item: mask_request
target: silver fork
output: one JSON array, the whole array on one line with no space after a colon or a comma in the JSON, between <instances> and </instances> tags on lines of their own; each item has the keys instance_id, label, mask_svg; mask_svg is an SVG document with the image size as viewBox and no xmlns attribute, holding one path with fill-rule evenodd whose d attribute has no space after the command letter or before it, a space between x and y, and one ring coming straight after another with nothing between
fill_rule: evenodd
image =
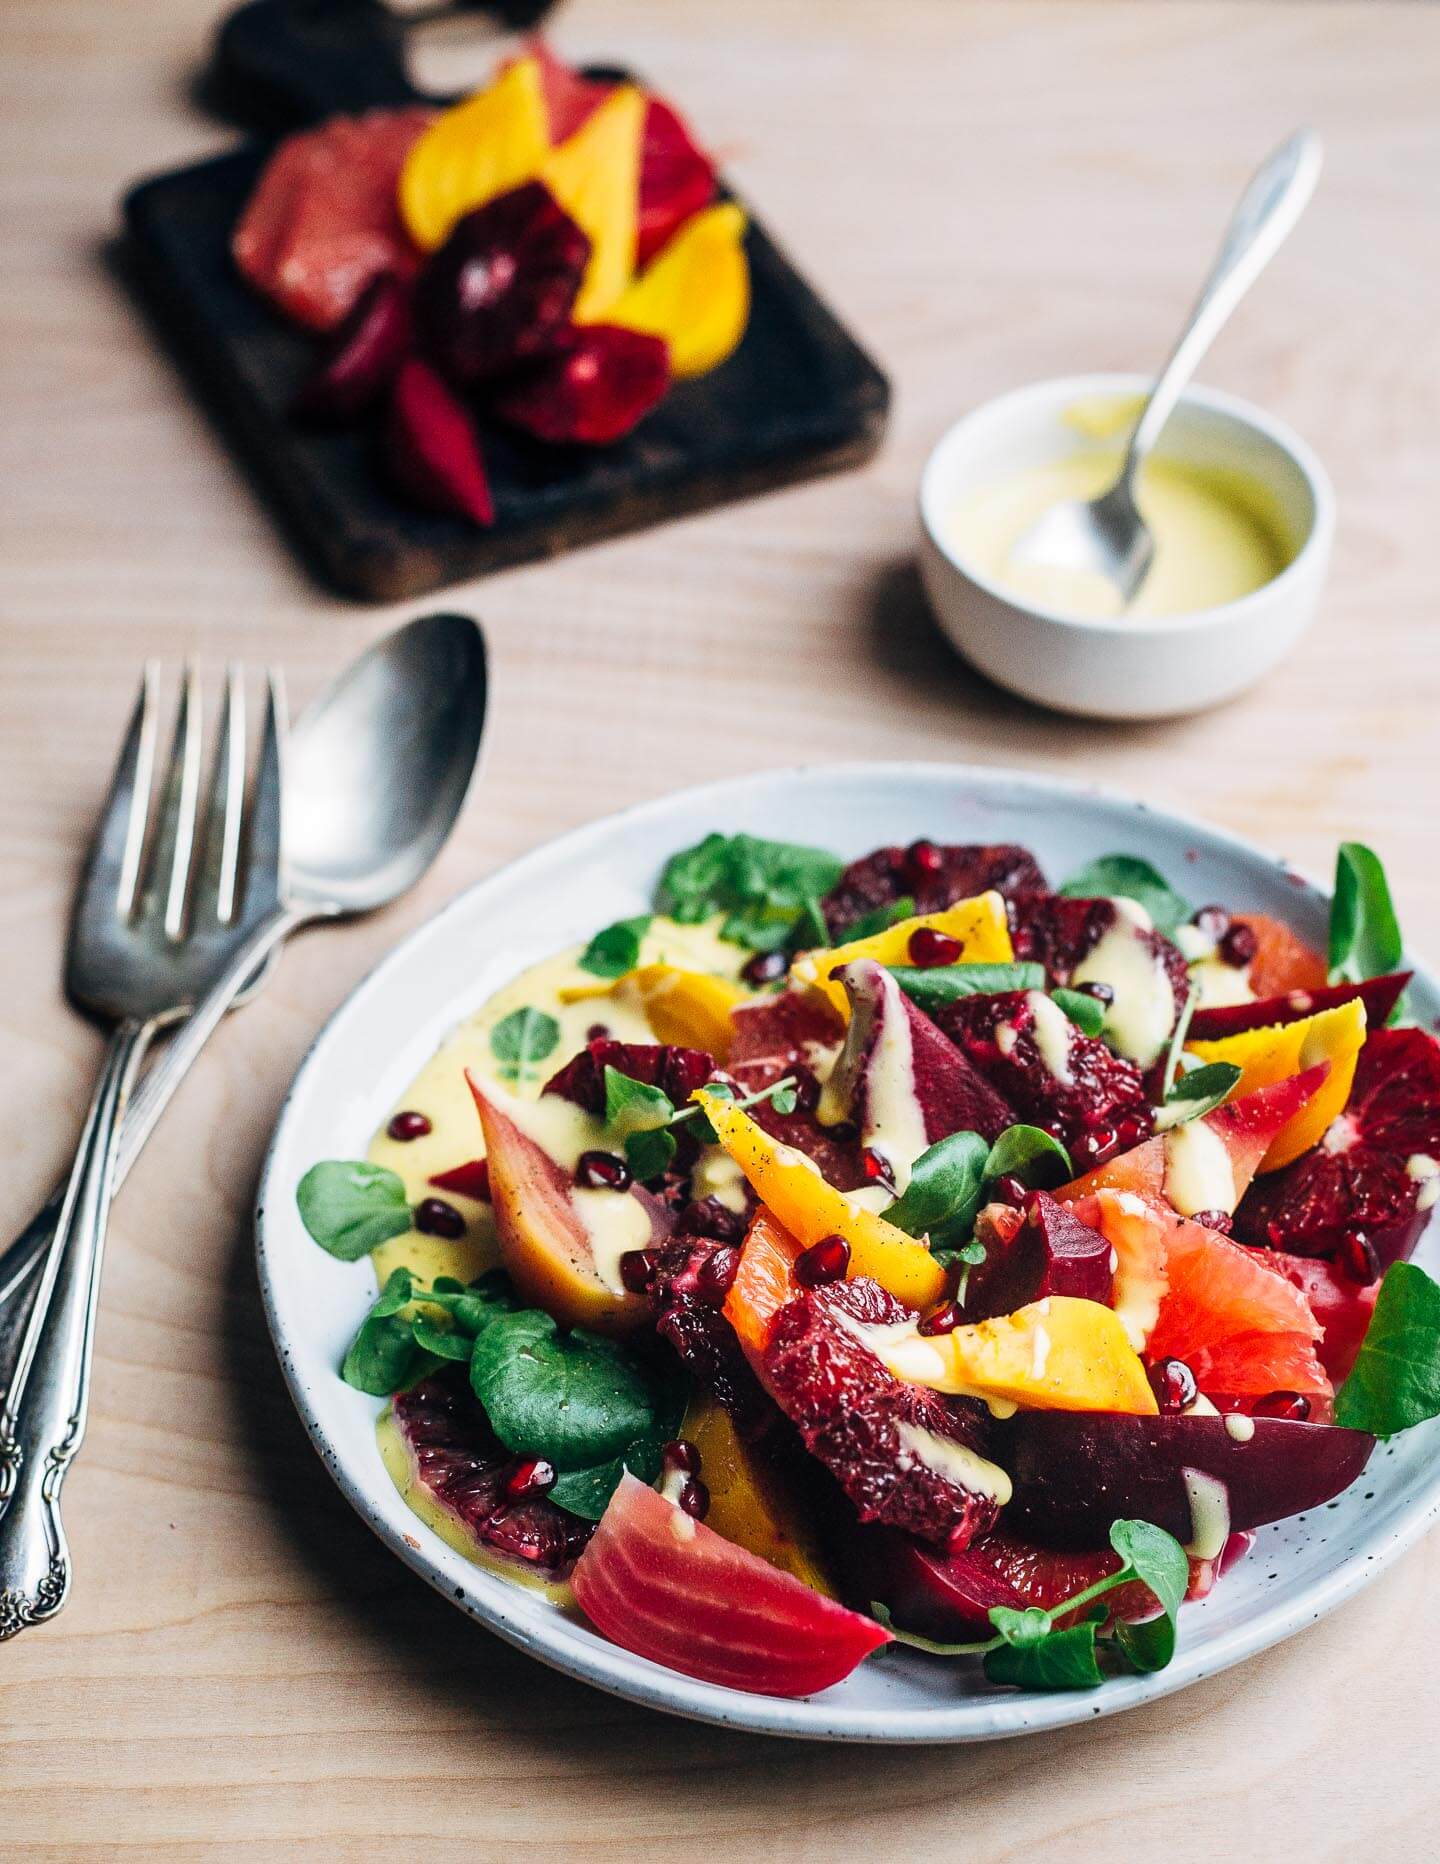
<instances>
[{"instance_id":1,"label":"silver fork","mask_svg":"<svg viewBox=\"0 0 1440 1864\"><path fill-rule=\"evenodd\" d=\"M203 823L200 819L202 740L199 687L193 668L185 675L154 828L147 836L155 758L157 672L147 668L76 900L67 951L66 990L76 1006L114 1025L0 1415L0 1641L54 1615L67 1599L72 1569L60 1511L61 1485L85 1434L96 1307L120 1122L141 1062L157 1030L184 1017L255 923L274 908L280 893L283 696L272 674L254 799L246 817L244 687L234 668L228 678Z\"/></svg>"}]
</instances>

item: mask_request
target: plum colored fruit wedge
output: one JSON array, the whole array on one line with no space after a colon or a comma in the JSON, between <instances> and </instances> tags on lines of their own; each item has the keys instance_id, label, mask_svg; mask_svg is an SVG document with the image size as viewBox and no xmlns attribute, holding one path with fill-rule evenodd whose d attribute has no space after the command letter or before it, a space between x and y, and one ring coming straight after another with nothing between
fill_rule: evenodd
<instances>
[{"instance_id":1,"label":"plum colored fruit wedge","mask_svg":"<svg viewBox=\"0 0 1440 1864\"><path fill-rule=\"evenodd\" d=\"M409 286L388 273L376 279L365 291L339 329L326 357L300 390L293 408L297 417L310 421L343 423L354 419L381 398L399 371L411 345L412 323Z\"/></svg>"},{"instance_id":2,"label":"plum colored fruit wedge","mask_svg":"<svg viewBox=\"0 0 1440 1864\"><path fill-rule=\"evenodd\" d=\"M595 323L573 328L562 351L502 388L492 403L496 415L541 441L559 444L608 445L628 434L665 395L671 380L667 346L662 339L618 326Z\"/></svg>"},{"instance_id":3,"label":"plum colored fruit wedge","mask_svg":"<svg viewBox=\"0 0 1440 1864\"><path fill-rule=\"evenodd\" d=\"M751 1693L788 1697L808 1696L844 1680L869 1653L892 1640L878 1623L844 1607L715 1532L627 1473L620 1483L572 1576L573 1591L583 1611L606 1637L627 1650L702 1681Z\"/></svg>"},{"instance_id":4,"label":"plum colored fruit wedge","mask_svg":"<svg viewBox=\"0 0 1440 1864\"><path fill-rule=\"evenodd\" d=\"M1405 972L1370 979L1357 984L1341 984L1310 990L1292 990L1276 996L1245 1003L1198 1009L1193 1015L1188 1034L1196 1040L1215 1040L1261 1028L1294 1022L1359 998L1365 1004L1368 1029L1382 1029L1414 974Z\"/></svg>"},{"instance_id":5,"label":"plum colored fruit wedge","mask_svg":"<svg viewBox=\"0 0 1440 1864\"><path fill-rule=\"evenodd\" d=\"M496 514L477 437L468 413L433 368L412 357L403 363L391 389L383 437L384 465L399 491L426 509L467 518L482 526L492 525Z\"/></svg>"},{"instance_id":6,"label":"plum colored fruit wedge","mask_svg":"<svg viewBox=\"0 0 1440 1864\"><path fill-rule=\"evenodd\" d=\"M461 387L469 388L548 355L562 345L590 253L590 240L541 183L531 180L462 216L421 270L415 284L415 323L420 343L444 374Z\"/></svg>"},{"instance_id":7,"label":"plum colored fruit wedge","mask_svg":"<svg viewBox=\"0 0 1440 1864\"><path fill-rule=\"evenodd\" d=\"M1036 1411L1019 1413L1004 1429L1002 1454L1015 1490L1005 1519L1021 1532L1058 1547L1102 1546L1114 1519L1144 1519L1189 1544L1195 1533L1187 1469L1224 1485L1231 1532L1251 1529L1318 1506L1336 1496L1362 1473L1376 1443L1371 1435L1334 1426L1280 1419L1168 1414L1149 1417Z\"/></svg>"},{"instance_id":8,"label":"plum colored fruit wedge","mask_svg":"<svg viewBox=\"0 0 1440 1864\"><path fill-rule=\"evenodd\" d=\"M1009 1313L1047 1296L1073 1296L1111 1306L1114 1280L1111 1241L1044 1191L1034 1193L1023 1213L1001 1206L982 1211L976 1238L987 1248L985 1260L971 1269L962 1306L967 1323Z\"/></svg>"}]
</instances>

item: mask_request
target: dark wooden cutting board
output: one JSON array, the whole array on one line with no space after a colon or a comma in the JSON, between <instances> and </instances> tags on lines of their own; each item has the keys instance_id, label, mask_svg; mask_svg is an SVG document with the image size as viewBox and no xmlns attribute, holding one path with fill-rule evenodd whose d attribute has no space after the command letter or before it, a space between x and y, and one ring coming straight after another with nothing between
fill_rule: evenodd
<instances>
[{"instance_id":1,"label":"dark wooden cutting board","mask_svg":"<svg viewBox=\"0 0 1440 1864\"><path fill-rule=\"evenodd\" d=\"M889 400L888 380L752 217L746 239L754 295L749 325L737 352L707 376L679 383L625 441L596 450L546 448L485 424L481 431L498 517L492 530L410 509L391 496L374 467L374 436L365 428L329 434L295 426L287 411L316 354L315 340L287 323L245 285L229 259L230 232L272 145L255 140L232 154L140 183L124 199L129 276L309 564L336 590L365 600L396 600L862 461L874 454L883 432ZM259 0L233 17L221 31L210 91L228 111L269 129L294 127L336 112L418 100L406 76L398 27L373 0L344 0L324 8Z\"/></svg>"}]
</instances>

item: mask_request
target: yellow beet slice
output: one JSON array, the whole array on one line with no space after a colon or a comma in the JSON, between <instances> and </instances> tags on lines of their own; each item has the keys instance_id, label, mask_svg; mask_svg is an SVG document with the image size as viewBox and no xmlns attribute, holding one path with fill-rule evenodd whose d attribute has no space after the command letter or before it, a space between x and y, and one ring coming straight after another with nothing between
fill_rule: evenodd
<instances>
[{"instance_id":1,"label":"yellow beet slice","mask_svg":"<svg viewBox=\"0 0 1440 1864\"><path fill-rule=\"evenodd\" d=\"M413 240L425 251L439 246L462 215L535 176L551 148L537 60L525 57L510 65L490 86L441 115L414 145L400 174L397 199L401 216Z\"/></svg>"},{"instance_id":2,"label":"yellow beet slice","mask_svg":"<svg viewBox=\"0 0 1440 1864\"><path fill-rule=\"evenodd\" d=\"M946 1287L946 1274L924 1245L828 1184L807 1156L776 1141L734 1104L702 1088L694 1097L703 1108L723 1148L733 1158L776 1221L805 1249L829 1235L840 1234L851 1248L849 1275L870 1277L908 1306L918 1309L938 1303Z\"/></svg>"},{"instance_id":3,"label":"yellow beet slice","mask_svg":"<svg viewBox=\"0 0 1440 1864\"><path fill-rule=\"evenodd\" d=\"M626 287L634 271L637 241L639 175L646 102L641 92L629 85L616 88L573 134L549 153L539 174L559 204L591 239L591 254L572 313L575 322L603 321Z\"/></svg>"},{"instance_id":4,"label":"yellow beet slice","mask_svg":"<svg viewBox=\"0 0 1440 1864\"><path fill-rule=\"evenodd\" d=\"M702 1478L711 1496L705 1523L718 1533L827 1596L836 1596L826 1574L811 1530L787 1494L777 1472L769 1468L759 1448L741 1442L725 1409L715 1399L697 1395L691 1402L681 1426L681 1437L694 1443L700 1454Z\"/></svg>"},{"instance_id":5,"label":"yellow beet slice","mask_svg":"<svg viewBox=\"0 0 1440 1864\"><path fill-rule=\"evenodd\" d=\"M1211 1041L1192 1041L1186 1046L1204 1062L1225 1061L1241 1068L1241 1078L1233 1091L1232 1100L1327 1061L1331 1071L1319 1089L1274 1138L1258 1168L1262 1174L1282 1167L1319 1142L1348 1101L1359 1053L1367 1034L1364 1001L1357 999L1290 1024L1270 1026Z\"/></svg>"},{"instance_id":6,"label":"yellow beet slice","mask_svg":"<svg viewBox=\"0 0 1440 1864\"><path fill-rule=\"evenodd\" d=\"M746 221L742 210L730 201L700 210L684 223L641 275L630 284L611 311L609 320L666 340L672 372L677 378L704 374L726 359L739 344L747 325L750 306L749 270L743 243Z\"/></svg>"},{"instance_id":7,"label":"yellow beet slice","mask_svg":"<svg viewBox=\"0 0 1440 1864\"><path fill-rule=\"evenodd\" d=\"M587 986L565 986L557 994L566 1003L605 997L636 998L659 1042L702 1049L724 1062L734 1035L731 1013L738 1005L752 1000L754 993L734 980L663 963L638 967L615 981Z\"/></svg>"},{"instance_id":8,"label":"yellow beet slice","mask_svg":"<svg viewBox=\"0 0 1440 1864\"><path fill-rule=\"evenodd\" d=\"M841 1016L848 1020L848 999L842 985L829 979L831 970L862 958L884 965L909 964L909 940L918 929L932 929L956 939L963 947L958 963L1008 963L1014 960L1004 901L999 893L991 891L955 904L940 912L905 919L881 932L838 947L804 953L792 965L791 978L811 985L827 996Z\"/></svg>"},{"instance_id":9,"label":"yellow beet slice","mask_svg":"<svg viewBox=\"0 0 1440 1864\"><path fill-rule=\"evenodd\" d=\"M898 1375L946 1393L964 1393L1025 1408L1152 1415L1158 1408L1141 1361L1128 1338L1120 1317L1099 1302L1053 1295L1001 1317L996 1317L923 1340L919 1335L906 1351L893 1342L880 1354Z\"/></svg>"}]
</instances>

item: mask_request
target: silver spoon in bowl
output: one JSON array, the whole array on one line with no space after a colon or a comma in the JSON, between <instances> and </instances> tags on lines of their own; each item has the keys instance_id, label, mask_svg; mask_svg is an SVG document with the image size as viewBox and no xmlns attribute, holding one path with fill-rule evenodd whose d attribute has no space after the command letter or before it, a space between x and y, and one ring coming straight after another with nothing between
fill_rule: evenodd
<instances>
[{"instance_id":1,"label":"silver spoon in bowl","mask_svg":"<svg viewBox=\"0 0 1440 1864\"><path fill-rule=\"evenodd\" d=\"M418 618L377 643L338 676L293 725L284 744L283 822L272 825L281 847L280 885L276 899L153 1064L129 1102L116 1154L115 1187L123 1181L172 1095L228 1009L250 991L286 936L307 923L377 910L411 888L427 871L452 831L477 767L486 717L488 674L484 635L475 620L452 613ZM62 1204L62 1186L0 1257L0 1305L19 1289L48 1248Z\"/></svg>"},{"instance_id":2,"label":"silver spoon in bowl","mask_svg":"<svg viewBox=\"0 0 1440 1864\"><path fill-rule=\"evenodd\" d=\"M1156 544L1135 499L1138 475L1201 358L1250 287L1296 223L1313 192L1322 164L1322 144L1315 132L1301 128L1274 152L1251 178L1232 217L1219 252L1186 325L1135 423L1117 479L1109 489L1091 501L1065 501L1051 506L1019 539L1009 555L1012 563L1102 576L1118 589L1123 607L1134 600L1153 562Z\"/></svg>"}]
</instances>

